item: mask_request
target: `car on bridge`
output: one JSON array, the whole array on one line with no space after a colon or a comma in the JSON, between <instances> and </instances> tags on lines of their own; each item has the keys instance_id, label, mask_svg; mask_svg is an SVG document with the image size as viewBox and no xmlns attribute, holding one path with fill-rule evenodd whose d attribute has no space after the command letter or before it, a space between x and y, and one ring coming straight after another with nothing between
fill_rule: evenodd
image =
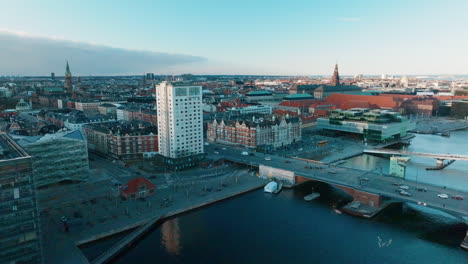
<instances>
[{"instance_id":1,"label":"car on bridge","mask_svg":"<svg viewBox=\"0 0 468 264\"><path fill-rule=\"evenodd\" d=\"M273 160L269 157L265 157L265 160L269 161Z\"/></svg>"},{"instance_id":2,"label":"car on bridge","mask_svg":"<svg viewBox=\"0 0 468 264\"><path fill-rule=\"evenodd\" d=\"M410 197L411 195L411 194L403 190L400 190L399 194L403 196L405 196Z\"/></svg>"},{"instance_id":3,"label":"car on bridge","mask_svg":"<svg viewBox=\"0 0 468 264\"><path fill-rule=\"evenodd\" d=\"M437 196L440 198L444 199L448 199L448 195L446 194L438 194Z\"/></svg>"},{"instance_id":4,"label":"car on bridge","mask_svg":"<svg viewBox=\"0 0 468 264\"><path fill-rule=\"evenodd\" d=\"M417 190L421 192L427 192L427 188L422 187L418 187Z\"/></svg>"},{"instance_id":5,"label":"car on bridge","mask_svg":"<svg viewBox=\"0 0 468 264\"><path fill-rule=\"evenodd\" d=\"M403 190L407 190L410 188L408 186L404 185L400 185L399 188Z\"/></svg>"},{"instance_id":6,"label":"car on bridge","mask_svg":"<svg viewBox=\"0 0 468 264\"><path fill-rule=\"evenodd\" d=\"M463 200L463 197L459 195L456 195L451 197L453 199L459 200Z\"/></svg>"}]
</instances>

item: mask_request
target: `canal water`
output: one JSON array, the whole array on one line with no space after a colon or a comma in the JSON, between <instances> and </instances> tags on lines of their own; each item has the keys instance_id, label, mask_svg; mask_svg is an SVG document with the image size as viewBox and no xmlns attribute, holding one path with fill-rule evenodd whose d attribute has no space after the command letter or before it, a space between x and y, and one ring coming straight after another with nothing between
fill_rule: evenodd
<instances>
[{"instance_id":1,"label":"canal water","mask_svg":"<svg viewBox=\"0 0 468 264\"><path fill-rule=\"evenodd\" d=\"M449 215L415 205L396 206L388 208L374 218L369 220L343 214L333 208L344 204L348 197L340 191L323 184L307 183L296 189L284 190L277 195L265 194L261 189L167 220L134 246L116 259L113 263L315 263L468 263L468 254L458 246L465 236L465 225ZM411 158L408 170L408 176L429 183L456 187L462 189L468 188L467 181L468 166L462 162L456 162L442 171L426 171L425 167L433 167L435 162L429 159ZM468 131L453 132L451 138L426 135L417 135L409 147L409 151L468 154ZM363 155L349 160L346 165L368 170L382 168L384 173L388 173L388 162L385 158ZM86 255L92 258L119 238L115 238L86 246L83 250ZM304 201L303 197L309 194L313 187L321 193L321 197L311 202Z\"/></svg>"}]
</instances>

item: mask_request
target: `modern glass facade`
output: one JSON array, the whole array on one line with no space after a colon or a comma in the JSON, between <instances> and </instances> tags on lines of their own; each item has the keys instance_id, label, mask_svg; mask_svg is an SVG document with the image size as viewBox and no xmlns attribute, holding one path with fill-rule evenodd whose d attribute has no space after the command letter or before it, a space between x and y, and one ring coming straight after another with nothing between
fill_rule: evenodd
<instances>
[{"instance_id":1,"label":"modern glass facade","mask_svg":"<svg viewBox=\"0 0 468 264\"><path fill-rule=\"evenodd\" d=\"M317 126L322 129L336 131L358 134L361 134L365 140L380 142L405 137L408 131L415 128L415 124L404 117L397 113L385 110L373 110L361 108L356 109L344 110L334 110L330 112L329 118L319 118L317 121Z\"/></svg>"},{"instance_id":2,"label":"modern glass facade","mask_svg":"<svg viewBox=\"0 0 468 264\"><path fill-rule=\"evenodd\" d=\"M5 134L0 134L0 263L42 263L42 258L40 242L40 231L32 173L32 168L31 157L22 149L9 137Z\"/></svg>"}]
</instances>

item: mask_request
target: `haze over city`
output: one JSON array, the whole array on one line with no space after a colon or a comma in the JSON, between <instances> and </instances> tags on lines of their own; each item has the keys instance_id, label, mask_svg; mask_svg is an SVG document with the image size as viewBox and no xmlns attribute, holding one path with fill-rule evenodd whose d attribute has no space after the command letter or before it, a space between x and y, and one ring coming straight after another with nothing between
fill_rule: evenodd
<instances>
[{"instance_id":1,"label":"haze over city","mask_svg":"<svg viewBox=\"0 0 468 264\"><path fill-rule=\"evenodd\" d=\"M161 74L193 73L198 74L305 75L329 75L333 63L338 62L342 67L342 75L379 75L383 73L398 75L411 74L467 74L466 66L468 37L463 33L468 22L465 12L468 7L467 1L455 0L448 3L441 1L335 1L110 1L46 1L2 1L2 15L0 19L0 75L47 75L50 71L61 72L65 59L72 61L75 75L113 75L140 74L146 71Z\"/></svg>"}]
</instances>

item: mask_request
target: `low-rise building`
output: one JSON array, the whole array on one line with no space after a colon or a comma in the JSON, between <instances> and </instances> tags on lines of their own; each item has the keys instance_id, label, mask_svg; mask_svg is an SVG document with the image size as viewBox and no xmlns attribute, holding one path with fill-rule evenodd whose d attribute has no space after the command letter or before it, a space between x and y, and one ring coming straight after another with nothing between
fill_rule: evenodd
<instances>
[{"instance_id":1,"label":"low-rise building","mask_svg":"<svg viewBox=\"0 0 468 264\"><path fill-rule=\"evenodd\" d=\"M272 114L272 107L269 105L250 105L252 106L240 107L233 107L228 110L234 114L241 115L248 114L252 114L256 113L261 114Z\"/></svg>"},{"instance_id":2,"label":"low-rise building","mask_svg":"<svg viewBox=\"0 0 468 264\"><path fill-rule=\"evenodd\" d=\"M144 198L155 194L156 190L156 185L151 182L145 178L144 177L140 177L131 180L126 184L122 185L120 188L120 193L123 198L127 199L131 199Z\"/></svg>"}]
</instances>

